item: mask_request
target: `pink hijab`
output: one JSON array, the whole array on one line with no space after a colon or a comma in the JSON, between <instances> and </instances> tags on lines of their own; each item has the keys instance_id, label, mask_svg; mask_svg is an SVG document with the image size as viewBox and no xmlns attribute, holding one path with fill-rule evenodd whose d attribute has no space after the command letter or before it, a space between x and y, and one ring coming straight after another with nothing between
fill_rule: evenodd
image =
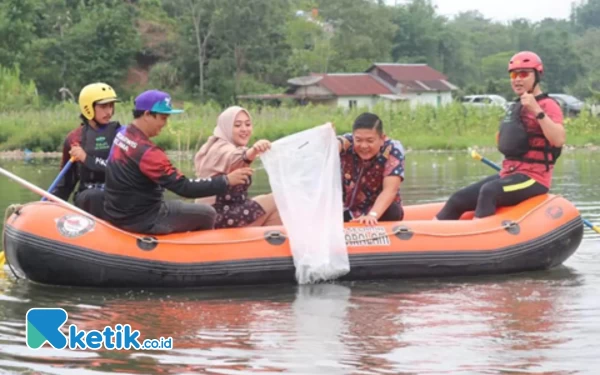
<instances>
[{"instance_id":1,"label":"pink hijab","mask_svg":"<svg viewBox=\"0 0 600 375\"><path fill-rule=\"evenodd\" d=\"M194 160L196 176L202 178L211 177L220 174L227 174L234 170L247 164L243 159L243 155L247 147L236 146L233 142L233 131L235 119L239 112L244 111L251 118L249 112L245 109L239 106L231 106L221 113L218 118L217 123L212 135L196 154Z\"/></svg>"}]
</instances>

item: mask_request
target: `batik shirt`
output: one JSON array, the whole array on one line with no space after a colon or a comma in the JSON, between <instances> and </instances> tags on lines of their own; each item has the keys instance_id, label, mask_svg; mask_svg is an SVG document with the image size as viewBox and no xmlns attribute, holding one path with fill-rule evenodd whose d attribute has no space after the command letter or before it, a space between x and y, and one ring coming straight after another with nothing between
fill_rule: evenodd
<instances>
[{"instance_id":1,"label":"batik shirt","mask_svg":"<svg viewBox=\"0 0 600 375\"><path fill-rule=\"evenodd\" d=\"M397 176L404 180L404 148L400 142L386 138L378 154L370 160L364 161L355 153L352 133L348 133L338 138L342 144L342 150L340 154L342 174L344 209L350 211L354 218L368 214L372 208L377 198L383 189L383 179L388 176ZM400 190L395 197L394 203L401 204Z\"/></svg>"}]
</instances>

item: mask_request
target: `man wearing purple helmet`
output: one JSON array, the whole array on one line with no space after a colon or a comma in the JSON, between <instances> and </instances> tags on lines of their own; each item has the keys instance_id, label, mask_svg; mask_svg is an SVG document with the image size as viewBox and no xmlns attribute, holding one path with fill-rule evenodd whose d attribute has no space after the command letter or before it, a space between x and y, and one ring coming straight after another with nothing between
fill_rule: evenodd
<instances>
[{"instance_id":1,"label":"man wearing purple helmet","mask_svg":"<svg viewBox=\"0 0 600 375\"><path fill-rule=\"evenodd\" d=\"M152 142L150 138L157 136L166 125L170 115L184 112L171 107L171 97L167 93L156 90L149 90L139 95L135 100L134 119L132 123L117 134L107 162L105 188L105 201L104 205L107 221L125 230L146 234L165 234L198 230L213 229L216 216L215 210L209 205L184 202L180 200L164 200L164 190L166 189L186 198L197 198L211 196L225 192L228 187L246 183L251 173L251 168L241 168L225 176L200 179L189 179L173 166L164 151Z\"/></svg>"}]
</instances>

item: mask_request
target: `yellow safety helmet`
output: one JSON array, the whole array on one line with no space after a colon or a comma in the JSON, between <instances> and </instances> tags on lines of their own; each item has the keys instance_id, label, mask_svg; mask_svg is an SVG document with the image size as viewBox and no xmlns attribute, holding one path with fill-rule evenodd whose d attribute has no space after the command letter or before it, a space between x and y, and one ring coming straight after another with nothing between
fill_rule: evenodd
<instances>
[{"instance_id":1,"label":"yellow safety helmet","mask_svg":"<svg viewBox=\"0 0 600 375\"><path fill-rule=\"evenodd\" d=\"M85 86L81 91L79 97L79 104L81 112L86 119L92 120L95 116L94 104L104 104L112 102L120 102L113 88L107 84L100 82L94 83Z\"/></svg>"}]
</instances>

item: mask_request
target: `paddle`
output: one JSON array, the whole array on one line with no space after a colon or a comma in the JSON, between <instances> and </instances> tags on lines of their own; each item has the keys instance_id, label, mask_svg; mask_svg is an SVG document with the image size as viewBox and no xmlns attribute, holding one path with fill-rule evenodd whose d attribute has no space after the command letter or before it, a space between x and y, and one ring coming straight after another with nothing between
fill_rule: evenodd
<instances>
[{"instance_id":1,"label":"paddle","mask_svg":"<svg viewBox=\"0 0 600 375\"><path fill-rule=\"evenodd\" d=\"M499 171L501 170L500 166L479 154L477 151L473 150L471 153L472 158L480 161L495 169L495 170ZM583 219L584 224L591 229L600 234L600 226L598 226L593 224L588 220L587 219Z\"/></svg>"},{"instance_id":2,"label":"paddle","mask_svg":"<svg viewBox=\"0 0 600 375\"><path fill-rule=\"evenodd\" d=\"M78 213L84 216L95 219L94 216L79 208L46 191L31 183L23 179L0 167L0 173L27 188L31 191L35 193L40 195L45 198L55 202L62 206ZM0 267L4 266L5 260L5 255L4 251L0 251ZM66 164L61 173L67 169L67 165ZM54 182L58 181L61 176L60 174ZM72 160L68 161L72 164Z\"/></svg>"},{"instance_id":3,"label":"paddle","mask_svg":"<svg viewBox=\"0 0 600 375\"><path fill-rule=\"evenodd\" d=\"M50 192L54 189L58 182L62 179L64 175L75 161L75 157L71 157L57 176L48 189L48 192ZM43 197L42 197L41 201L45 201L47 200L45 196Z\"/></svg>"}]
</instances>

